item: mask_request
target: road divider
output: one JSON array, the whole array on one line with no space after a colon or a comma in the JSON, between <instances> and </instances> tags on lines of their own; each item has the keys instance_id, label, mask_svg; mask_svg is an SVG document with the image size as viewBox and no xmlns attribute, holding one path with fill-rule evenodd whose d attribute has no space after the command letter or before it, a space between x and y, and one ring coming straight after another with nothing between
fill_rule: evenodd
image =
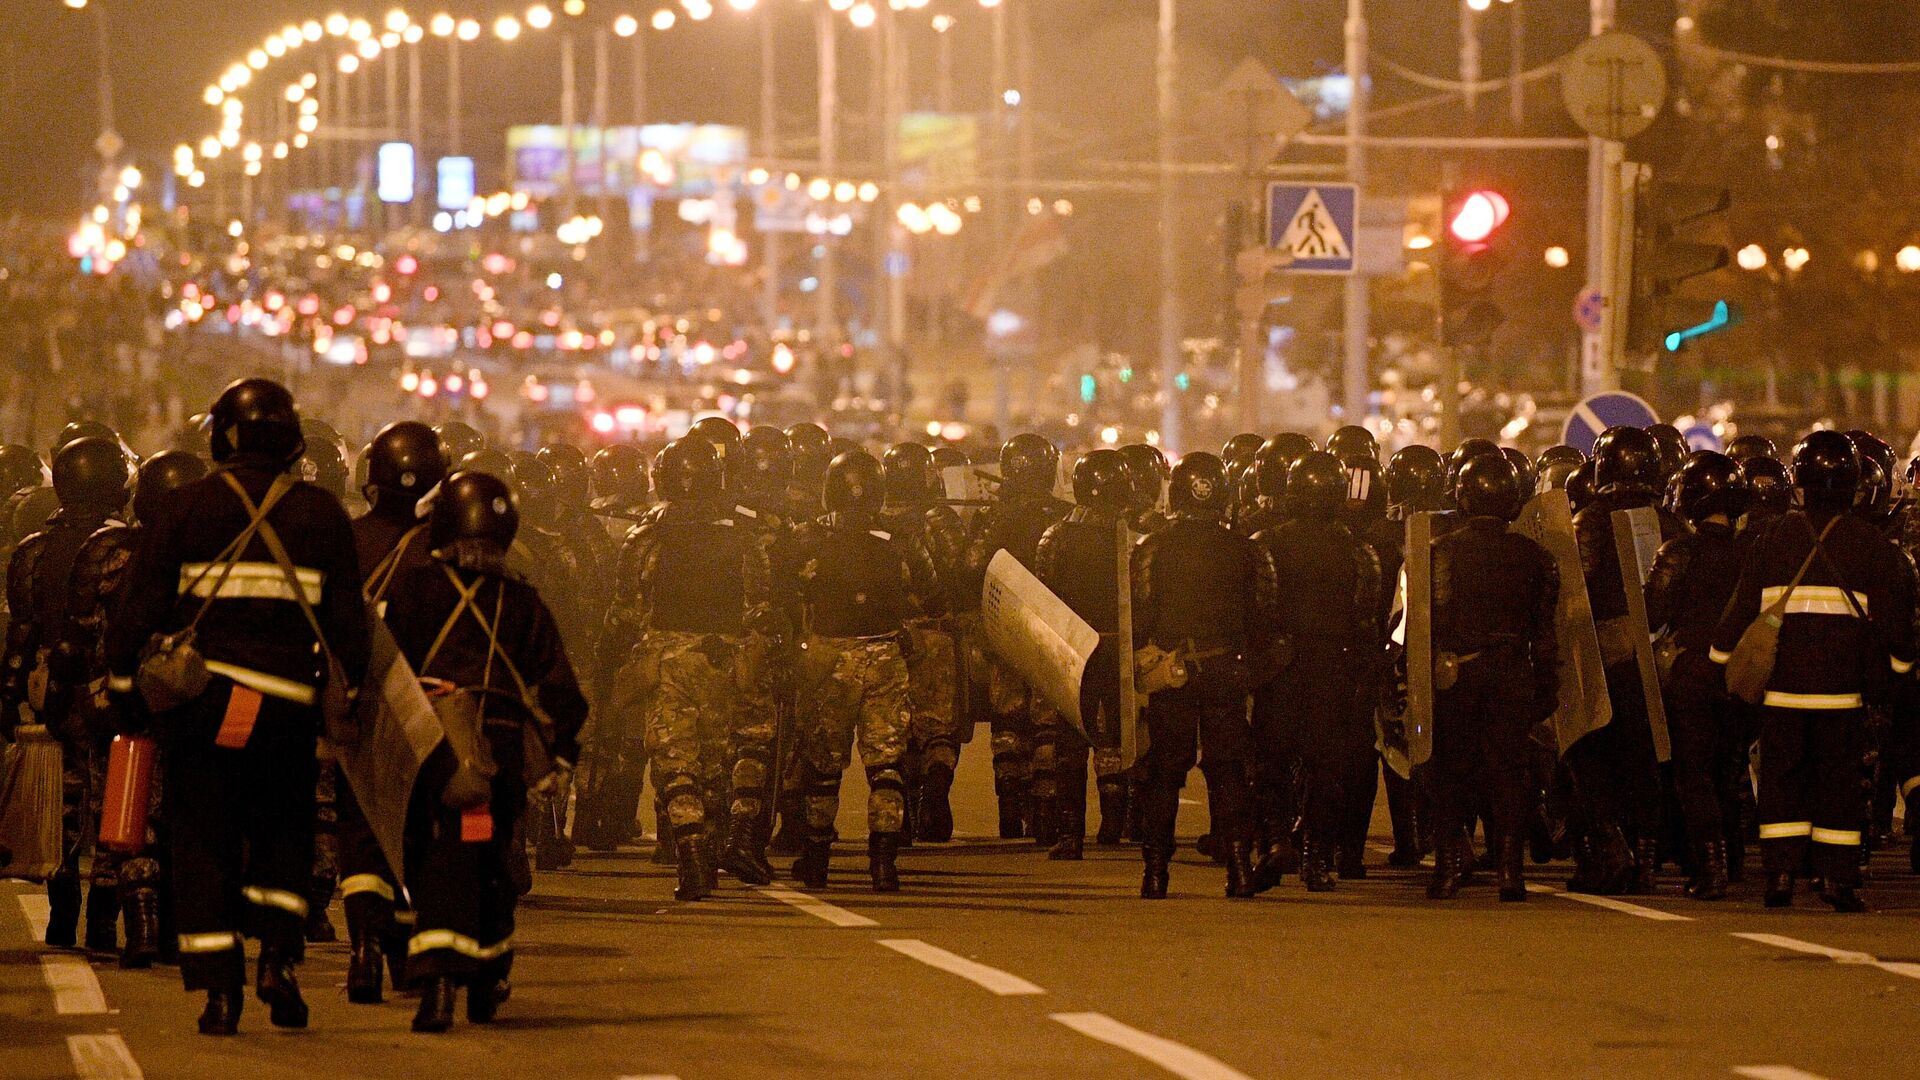
<instances>
[{"instance_id":1,"label":"road divider","mask_svg":"<svg viewBox=\"0 0 1920 1080\"><path fill-rule=\"evenodd\" d=\"M1173 1041L1145 1032L1100 1013L1052 1013L1051 1019L1088 1037L1130 1052L1185 1080L1251 1080L1246 1075L1207 1054Z\"/></svg>"},{"instance_id":2,"label":"road divider","mask_svg":"<svg viewBox=\"0 0 1920 1080\"><path fill-rule=\"evenodd\" d=\"M40 957L42 976L54 996L55 1010L59 1015L99 1015L108 1012L102 989L90 965L82 957L67 955L50 955Z\"/></svg>"},{"instance_id":3,"label":"road divider","mask_svg":"<svg viewBox=\"0 0 1920 1080\"><path fill-rule=\"evenodd\" d=\"M144 1080L144 1074L120 1034L109 1033L68 1036L67 1041L76 1076L81 1080Z\"/></svg>"},{"instance_id":4,"label":"road divider","mask_svg":"<svg viewBox=\"0 0 1920 1080\"><path fill-rule=\"evenodd\" d=\"M1768 933L1734 932L1734 937L1785 950L1822 957L1843 965L1868 966L1909 978L1920 979L1920 963L1882 960L1868 953L1839 949L1790 937Z\"/></svg>"},{"instance_id":5,"label":"road divider","mask_svg":"<svg viewBox=\"0 0 1920 1080\"><path fill-rule=\"evenodd\" d=\"M760 894L781 902L838 927L848 928L873 927L879 925L876 921L801 892L782 886L764 886L757 890Z\"/></svg>"},{"instance_id":6,"label":"road divider","mask_svg":"<svg viewBox=\"0 0 1920 1080\"><path fill-rule=\"evenodd\" d=\"M1047 993L1044 989L1022 978L976 962L920 940L910 939L881 939L879 944L935 968L968 980L997 995L1004 996L1040 995Z\"/></svg>"},{"instance_id":7,"label":"road divider","mask_svg":"<svg viewBox=\"0 0 1920 1080\"><path fill-rule=\"evenodd\" d=\"M1549 895L1653 921L1674 922L1686 922L1695 921L1693 917L1636 904L1610 897L1590 895L1565 891L1541 884L1532 883L1527 886L1530 892L1543 895Z\"/></svg>"}]
</instances>

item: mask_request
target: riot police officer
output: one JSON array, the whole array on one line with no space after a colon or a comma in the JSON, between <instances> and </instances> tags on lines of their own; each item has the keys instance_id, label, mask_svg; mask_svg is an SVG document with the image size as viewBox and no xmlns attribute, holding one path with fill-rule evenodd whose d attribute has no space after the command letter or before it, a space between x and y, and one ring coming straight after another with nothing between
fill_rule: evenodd
<instances>
[{"instance_id":1,"label":"riot police officer","mask_svg":"<svg viewBox=\"0 0 1920 1080\"><path fill-rule=\"evenodd\" d=\"M1468 824L1477 805L1486 806L1489 840L1495 851L1501 901L1525 901L1522 829L1527 810L1527 744L1529 728L1556 708L1558 684L1555 614L1560 578L1551 558L1539 544L1508 529L1525 501L1521 483L1510 462L1489 454L1463 462L1457 477L1454 500L1464 520L1435 543L1433 555L1432 644L1436 659L1432 792L1435 815L1435 872L1427 893L1431 899L1452 899L1465 879L1469 858Z\"/></svg>"},{"instance_id":2,"label":"riot police officer","mask_svg":"<svg viewBox=\"0 0 1920 1080\"><path fill-rule=\"evenodd\" d=\"M1165 898L1180 791L1198 756L1208 785L1213 836L1223 838L1228 856L1228 895L1242 898L1255 895L1251 863L1254 824L1248 768L1253 754L1244 705L1251 679L1249 667L1271 639L1279 608L1274 566L1265 548L1231 532L1224 523L1232 501L1225 470L1217 456L1200 452L1183 458L1172 474L1170 498L1171 526L1140 541L1131 564L1135 605L1134 645L1174 653L1185 681L1153 692L1148 706L1149 744L1143 795L1143 899Z\"/></svg>"},{"instance_id":3,"label":"riot police officer","mask_svg":"<svg viewBox=\"0 0 1920 1080\"><path fill-rule=\"evenodd\" d=\"M1165 455L1156 447L1142 442L1121 447L1119 451L1127 468L1131 490L1129 506L1130 524L1134 532L1143 534L1157 531L1170 523L1161 508L1170 471Z\"/></svg>"},{"instance_id":4,"label":"riot police officer","mask_svg":"<svg viewBox=\"0 0 1920 1080\"><path fill-rule=\"evenodd\" d=\"M826 471L833 456L830 437L825 429L814 423L802 422L786 428L793 459L792 500L797 518L810 518L821 512Z\"/></svg>"},{"instance_id":5,"label":"riot police officer","mask_svg":"<svg viewBox=\"0 0 1920 1080\"><path fill-rule=\"evenodd\" d=\"M242 930L262 940L256 990L277 1027L304 1027L308 1016L295 977L309 901L304 894L313 861L315 760L323 701L357 689L367 664L368 622L350 522L335 498L286 474L302 455L299 416L290 393L270 381L250 379L230 385L211 409L215 475L177 489L136 555L125 600L107 635L112 691L131 694L149 640L195 626L193 642L210 677L202 687L150 667L141 694L157 710L169 780L166 791L183 978L188 989L209 993L199 1028L208 1035L237 1031L244 966Z\"/></svg>"}]
</instances>

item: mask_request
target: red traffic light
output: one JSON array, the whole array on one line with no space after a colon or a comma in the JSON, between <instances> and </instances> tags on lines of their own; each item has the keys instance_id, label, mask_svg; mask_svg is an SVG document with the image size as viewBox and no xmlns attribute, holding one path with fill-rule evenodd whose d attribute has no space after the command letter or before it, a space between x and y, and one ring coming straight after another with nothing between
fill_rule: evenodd
<instances>
[{"instance_id":1,"label":"red traffic light","mask_svg":"<svg viewBox=\"0 0 1920 1080\"><path fill-rule=\"evenodd\" d=\"M1449 232L1456 239L1467 244L1482 244L1489 240L1509 217L1510 207L1504 196L1493 190L1479 190L1468 194L1459 204L1449 225Z\"/></svg>"}]
</instances>

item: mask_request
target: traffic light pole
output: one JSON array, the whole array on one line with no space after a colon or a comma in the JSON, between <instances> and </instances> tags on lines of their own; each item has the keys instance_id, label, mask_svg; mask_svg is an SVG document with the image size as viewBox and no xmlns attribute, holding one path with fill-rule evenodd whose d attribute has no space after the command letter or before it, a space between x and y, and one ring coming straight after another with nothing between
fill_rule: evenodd
<instances>
[{"instance_id":1,"label":"traffic light pole","mask_svg":"<svg viewBox=\"0 0 1920 1080\"><path fill-rule=\"evenodd\" d=\"M1618 355L1612 344L1620 339L1613 329L1615 301L1619 295L1614 286L1620 251L1618 221L1618 177L1620 163L1624 161L1624 145L1590 136L1588 143L1587 279L1590 287L1600 291L1602 316L1598 331L1583 335L1581 367L1581 391L1583 397L1619 386ZM1590 0L1590 34L1597 37L1613 30L1615 22L1616 0Z\"/></svg>"},{"instance_id":2,"label":"traffic light pole","mask_svg":"<svg viewBox=\"0 0 1920 1080\"><path fill-rule=\"evenodd\" d=\"M1367 113L1370 105L1367 81L1368 33L1363 0L1349 0L1345 34L1345 64L1352 86L1347 118L1347 164L1350 182L1355 185L1362 204L1366 200L1367 172ZM1370 377L1368 340L1370 333L1369 281L1358 268L1345 279L1344 324L1345 360L1343 367L1344 420L1349 424L1362 422L1366 414Z\"/></svg>"}]
</instances>

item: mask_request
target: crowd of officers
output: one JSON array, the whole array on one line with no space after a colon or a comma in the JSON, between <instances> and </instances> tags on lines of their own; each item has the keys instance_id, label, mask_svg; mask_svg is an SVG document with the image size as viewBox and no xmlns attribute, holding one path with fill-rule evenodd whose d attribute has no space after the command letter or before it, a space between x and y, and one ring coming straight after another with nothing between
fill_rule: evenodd
<instances>
[{"instance_id":1,"label":"crowd of officers","mask_svg":"<svg viewBox=\"0 0 1920 1080\"><path fill-rule=\"evenodd\" d=\"M1893 803L1920 782L1907 476L1886 444L1865 433L1813 432L1783 460L1765 439L1693 453L1670 427L1610 429L1588 455L1558 446L1535 459L1474 439L1446 454L1414 445L1384 461L1365 428L1344 427L1321 448L1304 435L1243 436L1174 464L1151 445L1092 450L1063 472L1059 449L1031 433L1013 437L992 463L911 442L872 454L811 424L747 430L710 417L650 458L636 446L503 452L463 425L390 424L357 457L273 382L241 380L182 434L178 448L139 462L109 429L70 425L50 455L0 448L12 532L0 725L43 724L65 747L65 858L49 882L48 944L119 953L126 967L178 962L188 989L207 994L202 1033L234 1034L242 1009L246 937L259 940L255 992L279 1027L307 1024L295 971L307 942L333 940L327 907L340 896L349 933L349 1000L376 1004L390 985L421 995L414 1030L446 1031L464 987L469 1021L487 1023L509 995L515 907L532 874L636 839L650 778L659 862L676 866L678 900L708 897L723 872L747 886L773 883L778 854L804 889L827 889L843 778L857 751L867 781L868 877L876 892L900 889L899 850L953 839L951 788L962 747L986 726L1003 840L1035 839L1057 861L1083 858L1093 783L1099 845L1139 844L1143 899L1166 897L1181 789L1197 763L1206 783L1210 827L1199 848L1225 867L1227 896L1254 897L1294 873L1310 892L1366 875L1367 828L1384 782L1398 867L1434 862L1427 895L1446 900L1489 871L1503 901L1526 899L1525 862L1571 857L1573 890L1649 894L1669 861L1697 900L1724 898L1757 834L1768 906L1786 906L1803 878L1836 910L1856 911L1866 855L1891 838ZM1098 633L1073 723L986 644L980 598L998 555L1009 554ZM349 784L337 759L360 741L393 659L403 657L449 724L398 801ZM114 736L156 738L162 763L145 847L91 850ZM1567 738L1569 635L1598 641L1611 719ZM1434 656L1430 759L1408 768L1410 656ZM1661 543L1649 575L1620 563L1616 510L1657 510ZM1517 525L1533 501L1559 498L1570 509L1577 567ZM1725 673L1764 626L1776 640L1763 696L1732 697ZM1650 709L1633 636L1651 630L1663 661L1660 709ZM1125 760L1129 680L1143 706L1139 760ZM1425 649L1408 649L1410 602L1427 604ZM402 852L383 849L380 824L397 813Z\"/></svg>"}]
</instances>

